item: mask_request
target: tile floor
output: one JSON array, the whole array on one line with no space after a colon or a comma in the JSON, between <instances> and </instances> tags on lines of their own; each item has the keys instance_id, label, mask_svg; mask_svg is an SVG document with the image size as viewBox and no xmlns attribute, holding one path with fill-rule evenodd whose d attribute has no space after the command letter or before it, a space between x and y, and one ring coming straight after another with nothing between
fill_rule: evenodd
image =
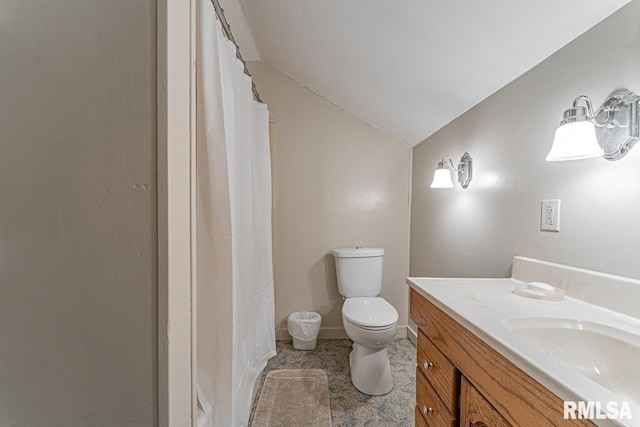
<instances>
[{"instance_id":1,"label":"tile floor","mask_svg":"<svg viewBox=\"0 0 640 427\"><path fill-rule=\"evenodd\" d=\"M353 387L350 378L348 357L352 343L348 340L319 340L317 348L311 351L300 351L293 349L292 341L277 341L277 355L270 360L259 382L257 395L253 405L249 426L253 420L253 415L266 372L275 369L324 369L327 373L329 381L332 427L343 426L354 427L358 426L393 427L414 425L416 349L408 339L399 339L391 343L388 348L395 388L388 394L383 396L370 396L362 394Z\"/></svg>"}]
</instances>

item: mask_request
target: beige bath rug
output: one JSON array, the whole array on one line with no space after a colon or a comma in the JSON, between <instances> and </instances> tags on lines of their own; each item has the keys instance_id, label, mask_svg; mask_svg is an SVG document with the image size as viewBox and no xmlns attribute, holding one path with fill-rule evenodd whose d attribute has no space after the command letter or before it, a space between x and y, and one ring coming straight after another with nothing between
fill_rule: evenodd
<instances>
[{"instance_id":1,"label":"beige bath rug","mask_svg":"<svg viewBox=\"0 0 640 427\"><path fill-rule=\"evenodd\" d=\"M304 369L300 370L275 370L268 372L262 388L254 416L252 427L331 427L331 418L329 396L328 379L324 370L314 369Z\"/></svg>"}]
</instances>

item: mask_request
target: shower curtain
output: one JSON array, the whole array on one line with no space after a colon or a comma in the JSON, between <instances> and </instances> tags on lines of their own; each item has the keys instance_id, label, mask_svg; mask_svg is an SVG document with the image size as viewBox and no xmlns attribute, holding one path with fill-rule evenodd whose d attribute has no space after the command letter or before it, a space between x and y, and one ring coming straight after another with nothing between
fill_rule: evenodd
<instances>
[{"instance_id":1,"label":"shower curtain","mask_svg":"<svg viewBox=\"0 0 640 427\"><path fill-rule=\"evenodd\" d=\"M196 252L195 256L197 313L195 332L197 343L197 402L196 425L204 427L247 426L254 382L269 358L275 355L275 331L271 233L271 181L268 133L268 111L265 105L252 101L251 78L243 73L243 64L236 58L234 45L224 37L210 0L198 0L197 88L196 197Z\"/></svg>"}]
</instances>

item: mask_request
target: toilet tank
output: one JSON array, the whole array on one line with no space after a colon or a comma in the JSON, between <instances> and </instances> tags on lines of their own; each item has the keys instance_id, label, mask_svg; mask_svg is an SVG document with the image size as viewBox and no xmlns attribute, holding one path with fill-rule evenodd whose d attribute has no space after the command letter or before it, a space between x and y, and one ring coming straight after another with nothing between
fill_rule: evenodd
<instances>
[{"instance_id":1,"label":"toilet tank","mask_svg":"<svg viewBox=\"0 0 640 427\"><path fill-rule=\"evenodd\" d=\"M384 249L378 248L354 247L356 248L346 248L336 249L333 251L335 259L338 289L341 295L347 298L356 297L374 297L380 295L382 288L382 283L383 261Z\"/></svg>"}]
</instances>

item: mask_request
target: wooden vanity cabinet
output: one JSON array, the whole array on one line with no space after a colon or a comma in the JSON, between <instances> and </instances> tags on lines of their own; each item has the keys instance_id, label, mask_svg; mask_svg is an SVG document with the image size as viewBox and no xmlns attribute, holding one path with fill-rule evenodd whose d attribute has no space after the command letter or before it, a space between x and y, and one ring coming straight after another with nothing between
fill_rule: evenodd
<instances>
[{"instance_id":1,"label":"wooden vanity cabinet","mask_svg":"<svg viewBox=\"0 0 640 427\"><path fill-rule=\"evenodd\" d=\"M426 426L436 427L452 425L471 427L535 426L540 427L573 426L595 426L590 420L566 420L563 416L563 400L548 390L483 341L413 289L410 289L410 316L418 326L418 341L416 379L416 426ZM434 402L430 412L427 403Z\"/></svg>"}]
</instances>

